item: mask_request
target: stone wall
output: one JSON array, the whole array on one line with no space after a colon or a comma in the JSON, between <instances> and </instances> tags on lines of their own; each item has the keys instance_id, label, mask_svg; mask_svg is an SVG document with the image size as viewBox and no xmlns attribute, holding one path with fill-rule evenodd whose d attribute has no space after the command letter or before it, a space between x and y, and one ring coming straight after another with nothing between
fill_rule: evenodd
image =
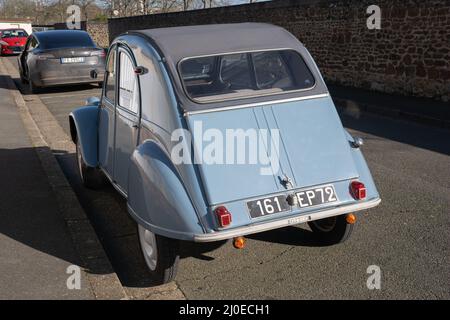
<instances>
[{"instance_id":1,"label":"stone wall","mask_svg":"<svg viewBox=\"0 0 450 320\"><path fill-rule=\"evenodd\" d=\"M108 28L108 24L104 23L100 23L81 21L81 30L87 31L98 46L103 47L108 47L110 42ZM57 30L67 29L66 23L57 23L52 26Z\"/></svg>"},{"instance_id":2,"label":"stone wall","mask_svg":"<svg viewBox=\"0 0 450 320\"><path fill-rule=\"evenodd\" d=\"M301 40L313 55L327 82L391 93L427 97L448 101L450 97L450 0L429 0L425 1L411 0L306 0L299 1L285 0L277 1L192 11L113 19L109 19L109 31L111 40L119 34L128 30L184 25L256 21L272 23L286 28ZM368 30L366 23L367 19L366 8L373 4L380 6L382 17L380 30Z\"/></svg>"},{"instance_id":3,"label":"stone wall","mask_svg":"<svg viewBox=\"0 0 450 320\"><path fill-rule=\"evenodd\" d=\"M110 40L109 39L108 25L105 23L87 23L86 27L86 31L91 35L92 39L96 42L98 46L106 48L109 47Z\"/></svg>"}]
</instances>

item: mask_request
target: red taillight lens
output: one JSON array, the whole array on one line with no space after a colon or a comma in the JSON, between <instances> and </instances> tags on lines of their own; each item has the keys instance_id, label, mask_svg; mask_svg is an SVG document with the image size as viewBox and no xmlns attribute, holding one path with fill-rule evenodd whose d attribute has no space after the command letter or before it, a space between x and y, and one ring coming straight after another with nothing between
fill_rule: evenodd
<instances>
[{"instance_id":1,"label":"red taillight lens","mask_svg":"<svg viewBox=\"0 0 450 320\"><path fill-rule=\"evenodd\" d=\"M103 50L95 50L97 51L92 51L90 55L93 56L104 57L102 58L106 57L106 52Z\"/></svg>"},{"instance_id":2,"label":"red taillight lens","mask_svg":"<svg viewBox=\"0 0 450 320\"><path fill-rule=\"evenodd\" d=\"M362 183L358 181L352 181L350 185L350 190L353 197L357 200L362 200L366 198L366 189L363 183Z\"/></svg>"},{"instance_id":3,"label":"red taillight lens","mask_svg":"<svg viewBox=\"0 0 450 320\"><path fill-rule=\"evenodd\" d=\"M45 60L49 59L54 58L54 56L50 54L45 54L46 53L42 54L39 54L36 56L38 60Z\"/></svg>"},{"instance_id":4,"label":"red taillight lens","mask_svg":"<svg viewBox=\"0 0 450 320\"><path fill-rule=\"evenodd\" d=\"M217 216L220 227L226 227L230 225L232 220L231 214L227 209L227 208L223 206L219 206L214 210L216 215Z\"/></svg>"}]
</instances>

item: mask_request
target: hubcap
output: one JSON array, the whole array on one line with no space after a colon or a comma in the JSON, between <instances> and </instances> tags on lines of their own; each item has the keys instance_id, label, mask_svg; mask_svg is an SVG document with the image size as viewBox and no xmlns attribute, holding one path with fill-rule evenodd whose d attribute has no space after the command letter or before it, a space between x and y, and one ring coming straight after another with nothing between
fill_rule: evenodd
<instances>
[{"instance_id":1,"label":"hubcap","mask_svg":"<svg viewBox=\"0 0 450 320\"><path fill-rule=\"evenodd\" d=\"M320 231L325 232L329 232L333 230L336 224L337 218L335 217L330 217L332 218L327 218L315 221L313 221L314 224Z\"/></svg>"},{"instance_id":2,"label":"hubcap","mask_svg":"<svg viewBox=\"0 0 450 320\"><path fill-rule=\"evenodd\" d=\"M146 263L150 270L154 271L156 269L157 261L157 250L156 239L155 234L139 225L138 227L140 243Z\"/></svg>"}]
</instances>

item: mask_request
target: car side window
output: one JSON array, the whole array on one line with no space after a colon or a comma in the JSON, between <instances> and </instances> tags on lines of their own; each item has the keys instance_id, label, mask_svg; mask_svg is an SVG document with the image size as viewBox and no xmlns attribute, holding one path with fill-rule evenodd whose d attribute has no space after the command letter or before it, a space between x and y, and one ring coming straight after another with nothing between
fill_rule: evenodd
<instances>
[{"instance_id":1,"label":"car side window","mask_svg":"<svg viewBox=\"0 0 450 320\"><path fill-rule=\"evenodd\" d=\"M37 46L37 41L33 36L29 41L28 47L27 50L29 51L34 50Z\"/></svg>"},{"instance_id":2,"label":"car side window","mask_svg":"<svg viewBox=\"0 0 450 320\"><path fill-rule=\"evenodd\" d=\"M139 94L137 77L134 71L133 63L129 55L123 51L120 51L119 56L119 105L124 108L134 113L138 114L139 104Z\"/></svg>"},{"instance_id":3,"label":"car side window","mask_svg":"<svg viewBox=\"0 0 450 320\"><path fill-rule=\"evenodd\" d=\"M113 103L115 102L115 91L116 83L115 85L116 79L116 71L115 73L116 65L116 51L113 47L109 54L106 71L105 88L105 97L110 101Z\"/></svg>"}]
</instances>

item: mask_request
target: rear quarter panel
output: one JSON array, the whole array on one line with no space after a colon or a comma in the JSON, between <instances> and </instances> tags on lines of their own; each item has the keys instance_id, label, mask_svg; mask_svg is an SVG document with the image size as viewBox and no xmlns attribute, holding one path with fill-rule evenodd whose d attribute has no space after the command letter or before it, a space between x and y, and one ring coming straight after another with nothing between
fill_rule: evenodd
<instances>
[{"instance_id":1,"label":"rear quarter panel","mask_svg":"<svg viewBox=\"0 0 450 320\"><path fill-rule=\"evenodd\" d=\"M141 144L134 152L132 156L132 162L129 173L129 195L128 199L129 211L133 218L140 224L158 234L173 238L184 240L192 240L194 234L200 234L204 232L202 225L187 190L177 169L173 164L168 153L165 151L165 147L160 144L155 140L148 139Z\"/></svg>"},{"instance_id":2,"label":"rear quarter panel","mask_svg":"<svg viewBox=\"0 0 450 320\"><path fill-rule=\"evenodd\" d=\"M85 106L76 109L71 112L69 116L70 127L71 135L73 142L80 140L81 152L87 165L92 167L96 167L98 163L97 153L98 143L97 145L98 137L98 106Z\"/></svg>"}]
</instances>

